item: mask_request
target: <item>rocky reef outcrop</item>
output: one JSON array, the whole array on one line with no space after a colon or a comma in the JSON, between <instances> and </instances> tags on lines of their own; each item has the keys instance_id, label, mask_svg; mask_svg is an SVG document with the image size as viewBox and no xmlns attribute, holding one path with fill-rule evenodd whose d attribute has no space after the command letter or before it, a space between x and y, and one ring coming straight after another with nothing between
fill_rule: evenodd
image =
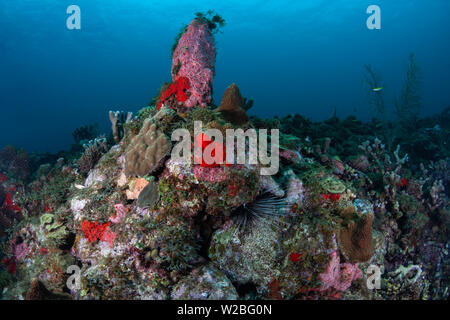
<instances>
[{"instance_id":1,"label":"rocky reef outcrop","mask_svg":"<svg viewBox=\"0 0 450 320\"><path fill-rule=\"evenodd\" d=\"M228 88L218 110L210 104L215 56L213 33L215 17L210 20L200 15L187 27L176 44L173 56L172 83L164 87L158 99L121 123L118 130L119 114L112 114L114 137L113 146L105 141L89 144L78 159L63 158L54 163L41 165L27 181L10 161L0 168L0 209L1 245L0 294L3 299L393 299L448 299L449 274L448 237L450 217L448 158L416 165L399 147L386 145L377 137L380 128L348 119L341 121L335 117L322 123L313 123L298 115L283 118L263 119L245 115L247 106L235 84ZM268 136L268 149L279 148L279 169L274 175L261 175L260 169L266 165L259 157L255 163L219 162L208 163L203 157L206 151L225 156L238 148L238 139L229 144L207 138L211 132L225 136L228 129L255 130L258 134L271 129L279 129L279 140L276 146ZM187 150L201 149L200 160L194 151L181 157L172 155L174 131L183 133ZM367 286L375 267L380 273L380 285L376 290ZM243 149L244 159L249 159L253 151L248 140ZM202 122L202 132L195 132L196 122Z\"/></svg>"}]
</instances>

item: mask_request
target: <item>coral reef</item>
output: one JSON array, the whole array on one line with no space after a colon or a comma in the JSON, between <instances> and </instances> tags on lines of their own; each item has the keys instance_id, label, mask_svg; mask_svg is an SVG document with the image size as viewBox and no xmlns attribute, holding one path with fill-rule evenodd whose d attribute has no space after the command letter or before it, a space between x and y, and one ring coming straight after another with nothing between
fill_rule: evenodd
<instances>
[{"instance_id":1,"label":"coral reef","mask_svg":"<svg viewBox=\"0 0 450 320\"><path fill-rule=\"evenodd\" d=\"M221 300L219 299L234 300L238 298L238 293L227 277L220 271L215 268L211 265L207 265L193 270L190 275L178 282L171 294L171 298L177 300L185 300L189 299L200 300Z\"/></svg>"},{"instance_id":2,"label":"coral reef","mask_svg":"<svg viewBox=\"0 0 450 320\"><path fill-rule=\"evenodd\" d=\"M0 172L4 172L5 174L14 176L20 179L26 179L30 173L29 162L29 158L27 152L23 149L16 149L13 145L9 145L0 150Z\"/></svg>"},{"instance_id":3,"label":"coral reef","mask_svg":"<svg viewBox=\"0 0 450 320\"><path fill-rule=\"evenodd\" d=\"M155 181L150 181L146 186L139 194L138 198L137 199L137 206L141 208L151 207L158 203L160 195L159 194L158 185Z\"/></svg>"},{"instance_id":4,"label":"coral reef","mask_svg":"<svg viewBox=\"0 0 450 320\"><path fill-rule=\"evenodd\" d=\"M30 287L24 296L25 300L67 300L72 298L70 295L66 294L55 294L49 291L42 282L41 282L36 278L31 281Z\"/></svg>"},{"instance_id":5,"label":"coral reef","mask_svg":"<svg viewBox=\"0 0 450 320\"><path fill-rule=\"evenodd\" d=\"M29 167L26 152L7 146L0 154L0 298L5 299L298 299L449 299L450 260L449 251L450 214L449 199L450 185L448 139L450 127L443 119L450 119L448 110L436 118L418 119L418 131L433 151L440 147L439 154L424 154L410 140L399 136L389 140L388 128L393 125L374 120L366 124L351 117L341 120L335 115L324 122L312 122L299 115L268 119L247 116L245 112L251 104L245 101L234 83L227 89L218 110L211 102L215 55L213 34L223 22L219 16L209 18L200 13L182 33L173 52L172 83L164 86L152 105L141 109L136 116L110 112L115 146L98 139L87 143L83 155L77 150L51 156L33 155L33 165ZM271 176L260 175L261 163L208 163L201 154L172 157L172 134L179 128L191 136L185 142L191 152L197 142L202 152L215 146L213 158L227 155L229 146L209 138L208 128L223 133L232 128L279 129L279 142L267 145L280 148L279 171ZM380 270L380 287L372 290L367 285L373 267ZM69 286L70 270L80 270L79 288ZM89 136L89 127L78 131L75 140ZM202 131L195 132L195 121L202 121Z\"/></svg>"},{"instance_id":6,"label":"coral reef","mask_svg":"<svg viewBox=\"0 0 450 320\"><path fill-rule=\"evenodd\" d=\"M87 175L91 169L93 169L104 153L106 153L108 149L106 143L106 138L96 138L96 139L89 141L83 145L84 151L77 163L79 171L83 176Z\"/></svg>"}]
</instances>

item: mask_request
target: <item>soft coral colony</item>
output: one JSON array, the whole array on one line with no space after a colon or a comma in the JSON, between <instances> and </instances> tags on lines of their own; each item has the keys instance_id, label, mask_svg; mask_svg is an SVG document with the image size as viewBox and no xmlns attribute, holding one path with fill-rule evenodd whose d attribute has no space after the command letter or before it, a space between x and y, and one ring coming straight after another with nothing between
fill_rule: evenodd
<instances>
[{"instance_id":1,"label":"soft coral colony","mask_svg":"<svg viewBox=\"0 0 450 320\"><path fill-rule=\"evenodd\" d=\"M326 130L307 129L313 125L300 116L273 120L248 117L245 112L248 107L235 83L226 90L220 106L216 109L211 98L216 52L213 33L225 22L216 14L198 14L179 37L174 47L171 72L172 82L163 86L151 105L140 110L137 115L110 112L115 145L111 146L101 139L87 143L82 157L75 161L61 159L52 165L41 165L27 184L14 174L0 174L0 219L2 243L0 282L2 297L8 299L309 299L389 299L448 298L448 246L446 234L449 221L448 193L449 181L448 160L427 164L416 177L407 168L408 158L397 149L393 154L377 139L362 141L353 148L359 151L344 159L336 156L331 139L317 139L323 146L312 144L307 135ZM194 165L171 158L171 133L179 127L193 131L195 121L202 121L204 128L224 131L230 128L279 128L281 167L275 176L260 176L259 165L207 164L201 161ZM382 268L382 285L378 290L367 290L368 269L370 265ZM335 119L327 124L331 132L364 132L354 121L341 124ZM71 265L81 268L80 288L66 286ZM195 137L204 149L212 143L203 133ZM215 150L226 151L223 145Z\"/></svg>"}]
</instances>

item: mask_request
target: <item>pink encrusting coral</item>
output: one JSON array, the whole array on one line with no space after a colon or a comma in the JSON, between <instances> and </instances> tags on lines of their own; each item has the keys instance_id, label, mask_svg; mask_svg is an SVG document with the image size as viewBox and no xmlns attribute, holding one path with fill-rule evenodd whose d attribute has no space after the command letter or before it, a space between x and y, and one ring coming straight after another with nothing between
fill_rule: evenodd
<instances>
[{"instance_id":1,"label":"pink encrusting coral","mask_svg":"<svg viewBox=\"0 0 450 320\"><path fill-rule=\"evenodd\" d=\"M292 151L287 149L283 149L279 151L279 153L280 157L285 159L289 161L294 163L298 163L301 159L301 155L297 152Z\"/></svg>"},{"instance_id":2,"label":"pink encrusting coral","mask_svg":"<svg viewBox=\"0 0 450 320\"><path fill-rule=\"evenodd\" d=\"M114 207L116 211L116 213L115 217L110 217L109 220L115 224L120 223L120 222L126 215L127 211L124 205L122 204L115 204Z\"/></svg>"},{"instance_id":3,"label":"pink encrusting coral","mask_svg":"<svg viewBox=\"0 0 450 320\"><path fill-rule=\"evenodd\" d=\"M362 278L362 273L357 264L345 263L341 264L339 255L338 251L333 251L331 254L331 259L325 271L319 275L322 284L319 290L321 291L325 291L331 288L333 288L339 291L344 291L348 289L351 285L353 281Z\"/></svg>"},{"instance_id":4,"label":"pink encrusting coral","mask_svg":"<svg viewBox=\"0 0 450 320\"><path fill-rule=\"evenodd\" d=\"M195 177L200 180L209 182L213 183L217 183L225 181L228 177L224 167L204 167L200 165L195 165L193 168L193 172Z\"/></svg>"},{"instance_id":5,"label":"pink encrusting coral","mask_svg":"<svg viewBox=\"0 0 450 320\"><path fill-rule=\"evenodd\" d=\"M286 195L286 199L288 203L292 205L293 204L301 205L304 201L306 192L302 182L298 177L294 176L289 179Z\"/></svg>"},{"instance_id":6,"label":"pink encrusting coral","mask_svg":"<svg viewBox=\"0 0 450 320\"><path fill-rule=\"evenodd\" d=\"M17 243L14 241L11 245L11 252L12 252L15 259L15 260L19 261L24 259L28 254L30 251L30 249L27 243L25 242Z\"/></svg>"},{"instance_id":7,"label":"pink encrusting coral","mask_svg":"<svg viewBox=\"0 0 450 320\"><path fill-rule=\"evenodd\" d=\"M114 244L114 240L115 240L117 236L118 235L109 228L107 228L103 233L100 239L101 241L106 242L108 243L110 248L113 248Z\"/></svg>"},{"instance_id":8,"label":"pink encrusting coral","mask_svg":"<svg viewBox=\"0 0 450 320\"><path fill-rule=\"evenodd\" d=\"M212 98L212 84L215 73L215 67L216 49L214 43L214 38L207 24L195 18L188 26L178 42L173 54L172 63L172 79L174 83L180 78L184 77L188 79L190 86L189 90L190 96L184 103L185 107L201 106L205 106L211 102Z\"/></svg>"},{"instance_id":9,"label":"pink encrusting coral","mask_svg":"<svg viewBox=\"0 0 450 320\"><path fill-rule=\"evenodd\" d=\"M195 143L200 147L201 153L199 154L194 154L194 159L196 163L199 163L199 165L194 165L193 170L194 175L197 179L214 183L225 181L228 177L224 167L228 167L232 165L226 162L226 149L224 145L212 140L212 139L205 134L201 133L195 137ZM210 156L215 161L211 164L207 164L204 157L205 150L209 145L212 151ZM216 159L216 155L218 156ZM220 156L222 157L220 160Z\"/></svg>"}]
</instances>

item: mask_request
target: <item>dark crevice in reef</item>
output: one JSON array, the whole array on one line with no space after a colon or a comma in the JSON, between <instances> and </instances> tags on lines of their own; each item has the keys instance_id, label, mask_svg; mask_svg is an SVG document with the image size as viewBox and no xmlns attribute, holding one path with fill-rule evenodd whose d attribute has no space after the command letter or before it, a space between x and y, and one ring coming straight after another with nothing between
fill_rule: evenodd
<instances>
[{"instance_id":1,"label":"dark crevice in reef","mask_svg":"<svg viewBox=\"0 0 450 320\"><path fill-rule=\"evenodd\" d=\"M209 215L207 215L206 212L202 212L196 216L195 221L195 225L199 228L199 232L201 239L199 253L202 257L209 261L208 251L209 249L213 233L218 227L216 226L219 218Z\"/></svg>"},{"instance_id":2,"label":"dark crevice in reef","mask_svg":"<svg viewBox=\"0 0 450 320\"><path fill-rule=\"evenodd\" d=\"M156 178L157 180L155 181L158 181L158 176L159 178L165 169L165 165L163 165L159 167L153 172L152 171L152 176ZM169 158L167 157L162 160L162 163L165 163Z\"/></svg>"},{"instance_id":3,"label":"dark crevice in reef","mask_svg":"<svg viewBox=\"0 0 450 320\"><path fill-rule=\"evenodd\" d=\"M59 249L64 250L70 250L73 246L75 242L76 236L76 234L74 233L70 233L66 238L64 242L59 246Z\"/></svg>"},{"instance_id":4,"label":"dark crevice in reef","mask_svg":"<svg viewBox=\"0 0 450 320\"><path fill-rule=\"evenodd\" d=\"M246 297L257 296L257 294L256 285L250 282L246 283L241 285L237 283L233 283L234 286L239 295L239 297Z\"/></svg>"}]
</instances>

